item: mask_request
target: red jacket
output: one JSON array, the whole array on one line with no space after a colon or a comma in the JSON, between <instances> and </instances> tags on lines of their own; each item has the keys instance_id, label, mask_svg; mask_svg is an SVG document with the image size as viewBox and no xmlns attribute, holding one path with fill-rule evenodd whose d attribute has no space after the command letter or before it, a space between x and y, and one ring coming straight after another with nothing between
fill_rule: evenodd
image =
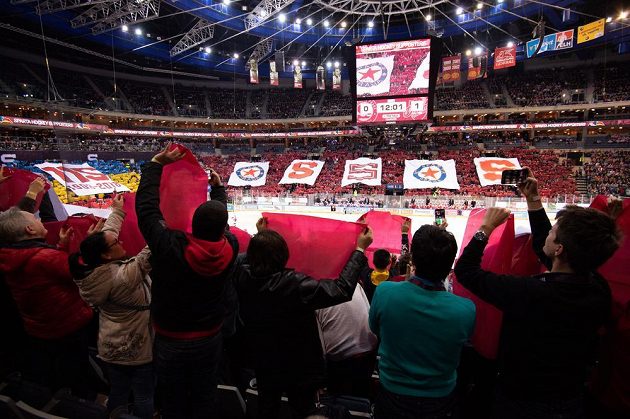
<instances>
[{"instance_id":1,"label":"red jacket","mask_svg":"<svg viewBox=\"0 0 630 419\"><path fill-rule=\"evenodd\" d=\"M39 240L27 240L12 245L0 248L0 269L15 301L23 321L26 332L33 337L44 339L57 339L73 333L89 323L93 315L93 311L81 298L69 270L68 254Z\"/></svg>"}]
</instances>

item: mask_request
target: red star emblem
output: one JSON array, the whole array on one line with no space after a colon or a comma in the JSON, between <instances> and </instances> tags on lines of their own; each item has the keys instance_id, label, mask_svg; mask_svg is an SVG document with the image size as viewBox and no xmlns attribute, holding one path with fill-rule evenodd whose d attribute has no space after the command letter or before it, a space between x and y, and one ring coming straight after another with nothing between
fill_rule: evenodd
<instances>
[{"instance_id":1,"label":"red star emblem","mask_svg":"<svg viewBox=\"0 0 630 419\"><path fill-rule=\"evenodd\" d=\"M255 176L256 174L256 170L258 169L253 168L248 170L247 170L243 172L243 175L246 176Z\"/></svg>"},{"instance_id":2,"label":"red star emblem","mask_svg":"<svg viewBox=\"0 0 630 419\"><path fill-rule=\"evenodd\" d=\"M426 171L422 173L423 176L427 177L431 176L434 180L436 178L435 174L439 173L439 171L434 169L430 167Z\"/></svg>"},{"instance_id":3,"label":"red star emblem","mask_svg":"<svg viewBox=\"0 0 630 419\"><path fill-rule=\"evenodd\" d=\"M368 77L372 79L373 80L375 80L374 75L380 71L382 70L378 69L375 69L371 68L364 72L362 72L360 73L362 77L361 78L360 80L364 80L368 78Z\"/></svg>"}]
</instances>

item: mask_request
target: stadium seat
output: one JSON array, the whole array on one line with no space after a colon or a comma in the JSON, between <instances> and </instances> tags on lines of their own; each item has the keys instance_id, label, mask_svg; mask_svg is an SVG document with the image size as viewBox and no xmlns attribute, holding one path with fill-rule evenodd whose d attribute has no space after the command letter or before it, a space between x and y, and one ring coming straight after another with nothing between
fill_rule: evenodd
<instances>
[{"instance_id":1,"label":"stadium seat","mask_svg":"<svg viewBox=\"0 0 630 419\"><path fill-rule=\"evenodd\" d=\"M7 396L16 401L22 401L35 408L39 409L44 407L51 399L53 395L50 389L37 383L23 379L21 374L17 372L9 375L6 379L0 386L0 394Z\"/></svg>"},{"instance_id":2,"label":"stadium seat","mask_svg":"<svg viewBox=\"0 0 630 419\"><path fill-rule=\"evenodd\" d=\"M55 397L51 404L46 410L51 414L71 419L107 419L107 410L104 406L88 400L81 399L66 392L66 393Z\"/></svg>"},{"instance_id":3,"label":"stadium seat","mask_svg":"<svg viewBox=\"0 0 630 419\"><path fill-rule=\"evenodd\" d=\"M218 402L220 414L220 417L226 419L243 419L246 415L246 404L238 388L232 386L218 385Z\"/></svg>"},{"instance_id":4,"label":"stadium seat","mask_svg":"<svg viewBox=\"0 0 630 419\"><path fill-rule=\"evenodd\" d=\"M15 402L11 398L4 395L0 395L0 417L10 419L27 419L21 414L20 410L16 406Z\"/></svg>"},{"instance_id":5,"label":"stadium seat","mask_svg":"<svg viewBox=\"0 0 630 419\"><path fill-rule=\"evenodd\" d=\"M20 412L25 419L65 419L64 417L60 416L53 415L42 410L33 407L22 401L16 402L16 406L20 411Z\"/></svg>"}]
</instances>

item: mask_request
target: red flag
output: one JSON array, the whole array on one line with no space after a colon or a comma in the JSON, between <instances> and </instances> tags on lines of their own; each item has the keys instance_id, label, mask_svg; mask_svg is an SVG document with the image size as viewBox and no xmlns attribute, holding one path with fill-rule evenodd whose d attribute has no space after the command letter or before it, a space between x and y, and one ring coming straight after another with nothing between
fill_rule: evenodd
<instances>
[{"instance_id":1,"label":"red flag","mask_svg":"<svg viewBox=\"0 0 630 419\"><path fill-rule=\"evenodd\" d=\"M236 238L239 244L239 253L246 253L251 237L247 232L237 227L231 226L229 230Z\"/></svg>"},{"instance_id":2,"label":"red flag","mask_svg":"<svg viewBox=\"0 0 630 419\"><path fill-rule=\"evenodd\" d=\"M135 211L136 193L128 193L124 195L124 201L123 210L127 212L118 238L123 242L123 247L129 256L137 255L146 245L143 237L138 227L137 215Z\"/></svg>"},{"instance_id":3,"label":"red flag","mask_svg":"<svg viewBox=\"0 0 630 419\"><path fill-rule=\"evenodd\" d=\"M64 221L60 221L44 223L45 228L49 231L46 237L47 244L56 245L59 241L59 233L62 227L68 228L73 227L73 233L68 244L68 253L79 252L81 242L87 237L87 232L90 227L98 222L99 218L91 215L77 216L71 216Z\"/></svg>"},{"instance_id":4,"label":"red flag","mask_svg":"<svg viewBox=\"0 0 630 419\"><path fill-rule=\"evenodd\" d=\"M545 271L547 269L540 262L532 246L532 237L530 233L522 234L515 237L513 249L512 264L510 272L512 275L525 276L536 275Z\"/></svg>"},{"instance_id":5,"label":"red flag","mask_svg":"<svg viewBox=\"0 0 630 419\"><path fill-rule=\"evenodd\" d=\"M474 302L476 306L476 317L475 328L472 339L473 345L479 354L490 359L496 359L502 322L502 312L490 304L480 299L463 287L455 280L453 284L453 292ZM512 253L514 242L514 218L512 214L506 222L497 228L491 235L483 255L481 265L482 269L502 274L510 273L512 262ZM467 245L476 231L478 231L485 215L485 209L473 209L470 214L462 242L463 246Z\"/></svg>"},{"instance_id":6,"label":"red flag","mask_svg":"<svg viewBox=\"0 0 630 419\"><path fill-rule=\"evenodd\" d=\"M291 268L316 278L337 278L352 253L356 248L356 241L358 236L365 227L363 224L348 222L316 217L288 214L262 213L263 217L267 218L268 228L277 231L287 242L290 255L287 267Z\"/></svg>"},{"instance_id":7,"label":"red flag","mask_svg":"<svg viewBox=\"0 0 630 419\"><path fill-rule=\"evenodd\" d=\"M368 262L370 267L374 268L373 263L373 255L376 250L381 249L385 249L391 253L401 255L401 226L408 218L396 215L393 215L388 212L371 210L360 217L356 222L364 223L373 229L373 242L365 253L368 258ZM409 243L411 242L409 237Z\"/></svg>"},{"instance_id":8,"label":"red flag","mask_svg":"<svg viewBox=\"0 0 630 419\"><path fill-rule=\"evenodd\" d=\"M17 204L24 196L28 190L31 182L40 176L32 172L19 169L7 168L5 167L3 172L4 176L11 176L0 183L0 211L4 211ZM44 194L51 186L47 184L44 192L39 194L36 199L36 210L38 209Z\"/></svg>"}]
</instances>

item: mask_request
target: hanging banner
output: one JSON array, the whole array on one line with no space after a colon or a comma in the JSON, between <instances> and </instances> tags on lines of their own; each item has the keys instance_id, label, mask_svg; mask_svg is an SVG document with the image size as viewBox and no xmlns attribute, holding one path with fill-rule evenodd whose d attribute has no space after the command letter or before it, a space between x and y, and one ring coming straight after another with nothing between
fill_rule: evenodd
<instances>
[{"instance_id":1,"label":"hanging banner","mask_svg":"<svg viewBox=\"0 0 630 419\"><path fill-rule=\"evenodd\" d=\"M459 55L443 57L442 60L442 83L452 83L459 80L460 78L461 58L461 54L457 54Z\"/></svg>"},{"instance_id":2,"label":"hanging banner","mask_svg":"<svg viewBox=\"0 0 630 419\"><path fill-rule=\"evenodd\" d=\"M230 176L228 184L232 186L250 186L252 187L265 185L267 175L269 168L269 162L237 162L235 165L234 170Z\"/></svg>"},{"instance_id":3,"label":"hanging banner","mask_svg":"<svg viewBox=\"0 0 630 419\"><path fill-rule=\"evenodd\" d=\"M316 80L317 90L325 90L325 71L324 67L320 65L320 66L317 67L316 72Z\"/></svg>"},{"instance_id":4,"label":"hanging banner","mask_svg":"<svg viewBox=\"0 0 630 419\"><path fill-rule=\"evenodd\" d=\"M259 82L258 67L258 63L255 59L251 59L249 60L250 70L250 83L253 84L258 84Z\"/></svg>"},{"instance_id":5,"label":"hanging banner","mask_svg":"<svg viewBox=\"0 0 630 419\"><path fill-rule=\"evenodd\" d=\"M122 192L129 192L130 190L125 186L112 180L106 175L86 163L80 164L42 163L35 166L50 175L59 182L66 188L78 196L95 195L103 193Z\"/></svg>"},{"instance_id":6,"label":"hanging banner","mask_svg":"<svg viewBox=\"0 0 630 419\"><path fill-rule=\"evenodd\" d=\"M556 48L556 33L549 34L544 36L542 45L539 50L537 54L539 54L550 51L554 51ZM526 46L527 58L531 58L535 53L537 48L540 41L539 39L535 39L527 42Z\"/></svg>"},{"instance_id":7,"label":"hanging banner","mask_svg":"<svg viewBox=\"0 0 630 419\"><path fill-rule=\"evenodd\" d=\"M341 90L341 69L339 68L335 68L333 72L332 81L332 89L335 90Z\"/></svg>"},{"instance_id":8,"label":"hanging banner","mask_svg":"<svg viewBox=\"0 0 630 419\"><path fill-rule=\"evenodd\" d=\"M558 50L568 49L573 47L574 37L574 29L570 30L556 33L556 42L555 49Z\"/></svg>"},{"instance_id":9,"label":"hanging banner","mask_svg":"<svg viewBox=\"0 0 630 419\"><path fill-rule=\"evenodd\" d=\"M344 174L342 180L342 186L347 186L351 184L360 183L371 186L377 186L381 185L382 167L382 159L359 158L354 160L346 160Z\"/></svg>"},{"instance_id":10,"label":"hanging banner","mask_svg":"<svg viewBox=\"0 0 630 419\"><path fill-rule=\"evenodd\" d=\"M282 184L306 184L312 186L314 185L324 165L324 161L314 160L294 160L286 169L283 177L279 183Z\"/></svg>"},{"instance_id":11,"label":"hanging banner","mask_svg":"<svg viewBox=\"0 0 630 419\"><path fill-rule=\"evenodd\" d=\"M270 85L274 86L278 86L279 84L279 80L278 73L276 69L276 63L274 60L270 61Z\"/></svg>"},{"instance_id":12,"label":"hanging banner","mask_svg":"<svg viewBox=\"0 0 630 419\"><path fill-rule=\"evenodd\" d=\"M516 46L514 45L510 47L498 48L495 49L494 58L494 70L502 69L516 66Z\"/></svg>"},{"instance_id":13,"label":"hanging banner","mask_svg":"<svg viewBox=\"0 0 630 419\"><path fill-rule=\"evenodd\" d=\"M487 68L483 68L487 66L487 54L484 54L474 58L470 57L468 64L468 71L467 80L474 80L480 78L487 78ZM477 66L473 65L476 60L477 62Z\"/></svg>"},{"instance_id":14,"label":"hanging banner","mask_svg":"<svg viewBox=\"0 0 630 419\"><path fill-rule=\"evenodd\" d=\"M376 96L390 92L390 84L391 76L394 65L394 55L380 57L367 59L356 58L356 63L357 67L356 71L357 81L357 96L363 97L370 96Z\"/></svg>"},{"instance_id":15,"label":"hanging banner","mask_svg":"<svg viewBox=\"0 0 630 419\"><path fill-rule=\"evenodd\" d=\"M578 27L577 44L579 44L593 40L604 36L605 32L605 19L601 19L588 24Z\"/></svg>"},{"instance_id":16,"label":"hanging banner","mask_svg":"<svg viewBox=\"0 0 630 419\"><path fill-rule=\"evenodd\" d=\"M303 87L302 80L302 73L301 68L299 65L295 65L297 66L294 66L294 88L301 88Z\"/></svg>"},{"instance_id":17,"label":"hanging banner","mask_svg":"<svg viewBox=\"0 0 630 419\"><path fill-rule=\"evenodd\" d=\"M501 175L504 170L513 170L521 168L517 158L479 157L481 158L474 158L474 161L481 186L484 186L501 184Z\"/></svg>"},{"instance_id":18,"label":"hanging banner","mask_svg":"<svg viewBox=\"0 0 630 419\"><path fill-rule=\"evenodd\" d=\"M460 189L457 179L455 162L452 158L451 160L405 160L405 167L403 181L405 189L415 189L434 188L438 187L444 189Z\"/></svg>"}]
</instances>

